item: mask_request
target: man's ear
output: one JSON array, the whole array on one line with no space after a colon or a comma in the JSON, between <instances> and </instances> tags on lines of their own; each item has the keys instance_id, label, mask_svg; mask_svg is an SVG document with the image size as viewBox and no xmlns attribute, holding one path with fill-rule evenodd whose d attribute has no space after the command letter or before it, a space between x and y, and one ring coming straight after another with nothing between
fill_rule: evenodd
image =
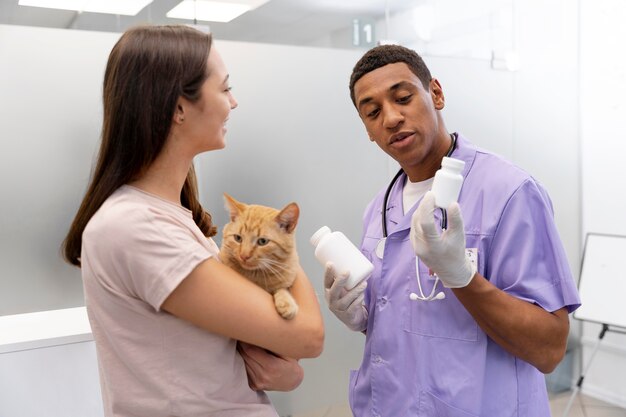
<instances>
[{"instance_id":1,"label":"man's ear","mask_svg":"<svg viewBox=\"0 0 626 417\"><path fill-rule=\"evenodd\" d=\"M445 99L441 85L437 79L433 78L430 82L429 88L430 92L436 110L442 110L445 106Z\"/></svg>"}]
</instances>

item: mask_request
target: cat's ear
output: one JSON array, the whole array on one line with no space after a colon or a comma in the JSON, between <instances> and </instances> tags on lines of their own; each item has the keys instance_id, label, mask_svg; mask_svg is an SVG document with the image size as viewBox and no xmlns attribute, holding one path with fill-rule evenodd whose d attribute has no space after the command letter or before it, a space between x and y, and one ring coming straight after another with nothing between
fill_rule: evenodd
<instances>
[{"instance_id":1,"label":"cat's ear","mask_svg":"<svg viewBox=\"0 0 626 417\"><path fill-rule=\"evenodd\" d=\"M244 210L245 206L244 204L239 202L226 193L224 193L225 205L226 210L230 212L230 221L234 221L237 217Z\"/></svg>"},{"instance_id":2,"label":"cat's ear","mask_svg":"<svg viewBox=\"0 0 626 417\"><path fill-rule=\"evenodd\" d=\"M288 233L292 233L295 229L298 221L299 215L299 206L295 203L291 203L284 207L281 211L276 217L276 220L281 228L285 230Z\"/></svg>"}]
</instances>

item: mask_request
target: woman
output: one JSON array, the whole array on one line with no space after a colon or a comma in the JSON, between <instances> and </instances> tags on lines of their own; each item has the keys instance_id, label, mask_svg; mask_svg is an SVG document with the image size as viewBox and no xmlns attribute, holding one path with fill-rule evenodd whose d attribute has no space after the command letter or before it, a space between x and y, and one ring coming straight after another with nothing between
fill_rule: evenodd
<instances>
[{"instance_id":1,"label":"woman","mask_svg":"<svg viewBox=\"0 0 626 417\"><path fill-rule=\"evenodd\" d=\"M185 26L138 27L125 32L111 51L103 80L104 111L102 141L94 175L64 243L65 260L82 268L86 305L97 349L106 416L277 416L265 393L249 388L244 361L236 349L237 339L242 342L242 355L257 359L263 348L288 358L317 357L321 352L324 335L323 324L314 290L301 269L291 291L301 309L294 320L284 320L276 313L271 295L217 261L218 248L210 237L216 234L210 215L200 206L192 160L199 153L223 148L229 112L238 105L230 91L227 70L209 35ZM252 388L272 386L272 382L254 380L254 374L263 370L249 368ZM293 382L279 374L274 383L283 388ZM296 361L283 360L283 370L298 369Z\"/></svg>"}]
</instances>

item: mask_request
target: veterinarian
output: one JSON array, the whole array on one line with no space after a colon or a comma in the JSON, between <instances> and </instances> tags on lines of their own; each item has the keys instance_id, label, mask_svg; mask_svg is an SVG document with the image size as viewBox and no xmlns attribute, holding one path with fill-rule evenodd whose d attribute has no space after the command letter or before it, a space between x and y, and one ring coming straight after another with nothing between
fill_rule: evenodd
<instances>
[{"instance_id":1,"label":"veterinarian","mask_svg":"<svg viewBox=\"0 0 626 417\"><path fill-rule=\"evenodd\" d=\"M394 44L372 48L355 65L350 80L350 95L371 140L401 165L401 171L386 189L381 190L365 210L361 249L376 267L368 281L347 292L343 287L346 274L327 265L325 279L326 297L330 310L351 329L366 334L365 349L360 368L350 374L349 400L354 416L505 417L549 417L550 413L544 374L552 371L564 356L569 326L568 315L581 303L553 219L553 208L546 190L529 174L500 157L476 147L461 133L448 133L442 115L445 102L442 86L414 51ZM459 201L442 210L435 207L432 190L433 177L445 155L465 162Z\"/></svg>"},{"instance_id":2,"label":"veterinarian","mask_svg":"<svg viewBox=\"0 0 626 417\"><path fill-rule=\"evenodd\" d=\"M104 110L102 140L95 170L86 193L64 243L65 260L81 268L87 310L97 350L105 416L203 416L231 417L236 416L278 417L266 394L258 389L294 389L303 376L296 359L320 355L325 333L316 294L301 267L290 291L300 308L294 319L286 320L277 314L271 294L217 261L218 249L211 237L216 233L209 214L200 206L193 164L195 155L224 148L229 114L238 105L230 90L229 74L209 35L183 25L136 27L123 34L110 53L104 77ZM243 342L241 355L236 349L237 341ZM247 368L242 355L251 362ZM257 379L255 372L264 373Z\"/></svg>"}]
</instances>

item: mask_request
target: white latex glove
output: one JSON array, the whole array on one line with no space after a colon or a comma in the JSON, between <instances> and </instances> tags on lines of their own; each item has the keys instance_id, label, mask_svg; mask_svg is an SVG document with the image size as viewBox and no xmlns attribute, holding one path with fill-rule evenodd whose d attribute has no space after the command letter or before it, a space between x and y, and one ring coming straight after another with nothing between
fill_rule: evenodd
<instances>
[{"instance_id":1,"label":"white latex glove","mask_svg":"<svg viewBox=\"0 0 626 417\"><path fill-rule=\"evenodd\" d=\"M476 273L476 267L469 259L466 254L464 227L459 205L455 202L448 207L447 214L448 228L440 234L435 223L434 211L435 207L435 198L433 193L429 190L412 216L410 238L416 254L440 279L446 288L459 288L467 286Z\"/></svg>"},{"instance_id":2,"label":"white latex glove","mask_svg":"<svg viewBox=\"0 0 626 417\"><path fill-rule=\"evenodd\" d=\"M332 263L328 262L326 265L324 279L324 295L330 310L349 328L354 331L362 331L366 329L367 325L368 312L364 305L364 292L367 285L365 280L350 290L345 290L345 284L349 276L348 271L338 274L335 269Z\"/></svg>"}]
</instances>

